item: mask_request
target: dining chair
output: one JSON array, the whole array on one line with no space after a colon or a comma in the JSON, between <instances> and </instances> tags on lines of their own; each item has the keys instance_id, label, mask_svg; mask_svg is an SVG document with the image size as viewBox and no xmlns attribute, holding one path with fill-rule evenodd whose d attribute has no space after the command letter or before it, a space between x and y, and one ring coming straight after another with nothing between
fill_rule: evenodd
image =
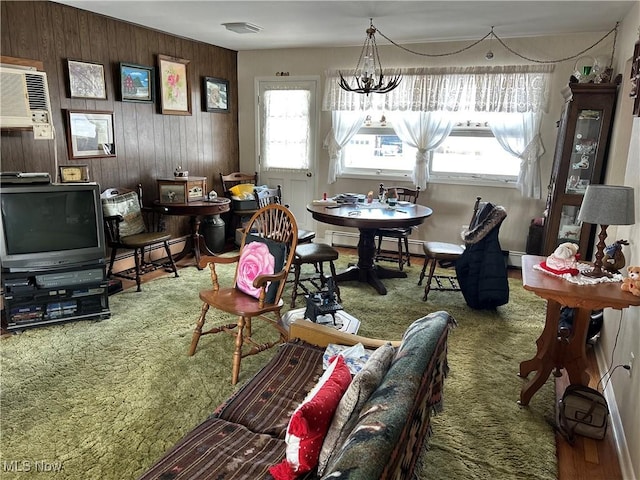
<instances>
[{"instance_id":1,"label":"dining chair","mask_svg":"<svg viewBox=\"0 0 640 480\"><path fill-rule=\"evenodd\" d=\"M381 228L376 231L377 243L377 247L375 257L375 261L388 261L397 262L401 272L405 263L410 267L410 254L408 242L408 238L415 227L407 227L405 228ZM395 190L399 202L405 202L416 203L420 192L420 186L414 189L403 187L390 187L387 191ZM388 252L382 251L382 243L384 238L394 238L397 242L397 252Z\"/></svg>"},{"instance_id":2,"label":"dining chair","mask_svg":"<svg viewBox=\"0 0 640 480\"><path fill-rule=\"evenodd\" d=\"M237 384L242 358L261 352L287 340L288 331L282 320L281 311L284 303L281 299L297 245L297 224L293 215L289 209L279 204L270 204L258 210L250 219L245 229L238 254L231 256L203 256L200 263L201 267L209 266L211 274L212 288L200 291L199 297L202 302L201 312L196 325L189 350L189 355L194 355L201 336L206 334L227 333L235 337L232 361L232 385ZM277 339L269 340L264 338L254 339L252 335L252 319L262 319L278 333ZM234 278L232 286L220 288L216 266L236 264ZM207 314L212 308L219 312L211 312L217 319L214 326L203 332ZM235 323L224 324L225 313L235 315L237 319Z\"/></svg>"},{"instance_id":3,"label":"dining chair","mask_svg":"<svg viewBox=\"0 0 640 480\"><path fill-rule=\"evenodd\" d=\"M282 190L281 185L278 185L274 188L266 188L254 189L254 199L259 209L270 204L278 204L282 205ZM313 231L302 229L298 229L298 245L311 242L315 237L316 233ZM288 209L288 205L286 205Z\"/></svg>"},{"instance_id":4,"label":"dining chair","mask_svg":"<svg viewBox=\"0 0 640 480\"><path fill-rule=\"evenodd\" d=\"M421 286L427 269L429 269L424 290L423 300L426 301L430 290L443 291L460 291L460 287L456 275L434 275L437 264L446 264L452 267L464 252L465 248L464 244L440 242L426 241L422 243L425 259L419 278L418 285ZM473 213L469 225L473 225L477 215L480 203L481 197L477 197L473 209ZM435 281L435 286L432 286L432 281Z\"/></svg>"},{"instance_id":5,"label":"dining chair","mask_svg":"<svg viewBox=\"0 0 640 480\"><path fill-rule=\"evenodd\" d=\"M335 282L336 274L334 261L338 259L340 253L330 245L312 242L315 237L315 231L298 229L298 244L295 250L295 254L292 264L294 279L287 282L292 284L291 308L295 308L296 298L300 295L312 293L304 282L310 283L316 291L324 289L326 285L326 279L324 273L324 262L329 263L331 275ZM274 188L254 189L254 198L259 208L274 204L282 204L282 187L278 185ZM312 264L315 270L312 274L301 276L302 270L304 264ZM336 283L336 294L340 302L340 293Z\"/></svg>"},{"instance_id":6,"label":"dining chair","mask_svg":"<svg viewBox=\"0 0 640 480\"><path fill-rule=\"evenodd\" d=\"M168 242L172 238L170 233L164 231L158 209L145 208L142 204L142 186L138 185L138 192L126 189L109 188L102 192L101 197L107 246L111 249L110 261L107 273L107 277L116 276L136 281L137 291L141 292L141 276L159 268L168 268L174 273L175 277L179 276ZM113 273L117 252L120 248L133 250L135 268ZM149 255L145 255L146 248L162 243L167 256L165 260L153 260L150 250Z\"/></svg>"}]
</instances>

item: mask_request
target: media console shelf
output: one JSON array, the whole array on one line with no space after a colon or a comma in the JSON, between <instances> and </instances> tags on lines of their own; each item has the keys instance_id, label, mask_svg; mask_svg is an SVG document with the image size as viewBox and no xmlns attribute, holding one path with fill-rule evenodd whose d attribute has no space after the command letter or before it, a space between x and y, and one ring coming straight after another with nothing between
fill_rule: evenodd
<instances>
[{"instance_id":1,"label":"media console shelf","mask_svg":"<svg viewBox=\"0 0 640 480\"><path fill-rule=\"evenodd\" d=\"M2 284L4 299L3 330L12 331L76 320L96 320L110 318L108 299L108 282L105 276L105 264L96 264L74 269L64 269L35 274L25 273L9 273L3 274Z\"/></svg>"}]
</instances>

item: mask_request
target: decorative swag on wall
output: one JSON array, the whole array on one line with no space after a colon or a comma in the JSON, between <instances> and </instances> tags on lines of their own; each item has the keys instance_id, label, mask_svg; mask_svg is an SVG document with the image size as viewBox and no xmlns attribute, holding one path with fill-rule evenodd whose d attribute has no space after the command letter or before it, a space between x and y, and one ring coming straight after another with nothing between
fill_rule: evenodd
<instances>
[{"instance_id":1,"label":"decorative swag on wall","mask_svg":"<svg viewBox=\"0 0 640 480\"><path fill-rule=\"evenodd\" d=\"M384 111L388 113L401 140L418 149L412 180L423 189L428 181L428 168L432 153L448 136L455 123L451 113L466 112L488 112L490 126L499 143L508 151L522 160L517 185L524 197L541 198L539 158L545 152L538 133L542 114L548 110L549 80L554 67L550 65L523 65L525 66L420 68L402 69L403 80L398 87L384 95L361 95L341 89L338 84L339 76L337 71L327 71L322 108L332 112L332 129L324 140L329 152L330 164L328 181L333 184L343 171L342 149L358 131L368 110ZM399 70L389 70L383 73L391 75Z\"/></svg>"}]
</instances>

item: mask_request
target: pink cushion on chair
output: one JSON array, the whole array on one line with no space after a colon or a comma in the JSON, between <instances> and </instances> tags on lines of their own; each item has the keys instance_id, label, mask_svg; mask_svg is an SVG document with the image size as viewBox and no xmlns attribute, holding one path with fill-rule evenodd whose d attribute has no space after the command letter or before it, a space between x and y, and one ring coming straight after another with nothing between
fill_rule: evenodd
<instances>
[{"instance_id":1,"label":"pink cushion on chair","mask_svg":"<svg viewBox=\"0 0 640 480\"><path fill-rule=\"evenodd\" d=\"M256 298L259 298L261 289L253 286L254 279L259 275L279 273L282 270L286 253L286 246L282 243L263 238L253 235L248 235L241 253L240 259L238 265L238 272L236 282L236 287L243 292ZM279 283L280 282L272 282L268 285L265 299L266 303L274 303Z\"/></svg>"},{"instance_id":2,"label":"pink cushion on chair","mask_svg":"<svg viewBox=\"0 0 640 480\"><path fill-rule=\"evenodd\" d=\"M338 404L351 381L351 374L342 356L336 356L316 385L301 404L294 412L289 423L285 439L287 444L286 457L282 462L270 468L269 471L276 480L291 480L304 473L310 471L317 466L320 452L326 434Z\"/></svg>"}]
</instances>

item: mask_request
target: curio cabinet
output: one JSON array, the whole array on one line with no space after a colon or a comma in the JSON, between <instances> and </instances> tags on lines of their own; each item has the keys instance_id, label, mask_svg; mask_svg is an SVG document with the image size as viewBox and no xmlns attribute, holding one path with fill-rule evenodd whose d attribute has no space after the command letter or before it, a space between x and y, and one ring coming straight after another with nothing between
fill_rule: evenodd
<instances>
[{"instance_id":1,"label":"curio cabinet","mask_svg":"<svg viewBox=\"0 0 640 480\"><path fill-rule=\"evenodd\" d=\"M584 193L589 184L599 184L603 182L618 85L614 83L572 83L562 90L565 104L559 126L553 165L546 206L546 216L544 234L544 256L551 254L560 243L571 242L578 244L581 257L588 260L592 254L594 238L593 231L595 226L580 222L578 216Z\"/></svg>"}]
</instances>

